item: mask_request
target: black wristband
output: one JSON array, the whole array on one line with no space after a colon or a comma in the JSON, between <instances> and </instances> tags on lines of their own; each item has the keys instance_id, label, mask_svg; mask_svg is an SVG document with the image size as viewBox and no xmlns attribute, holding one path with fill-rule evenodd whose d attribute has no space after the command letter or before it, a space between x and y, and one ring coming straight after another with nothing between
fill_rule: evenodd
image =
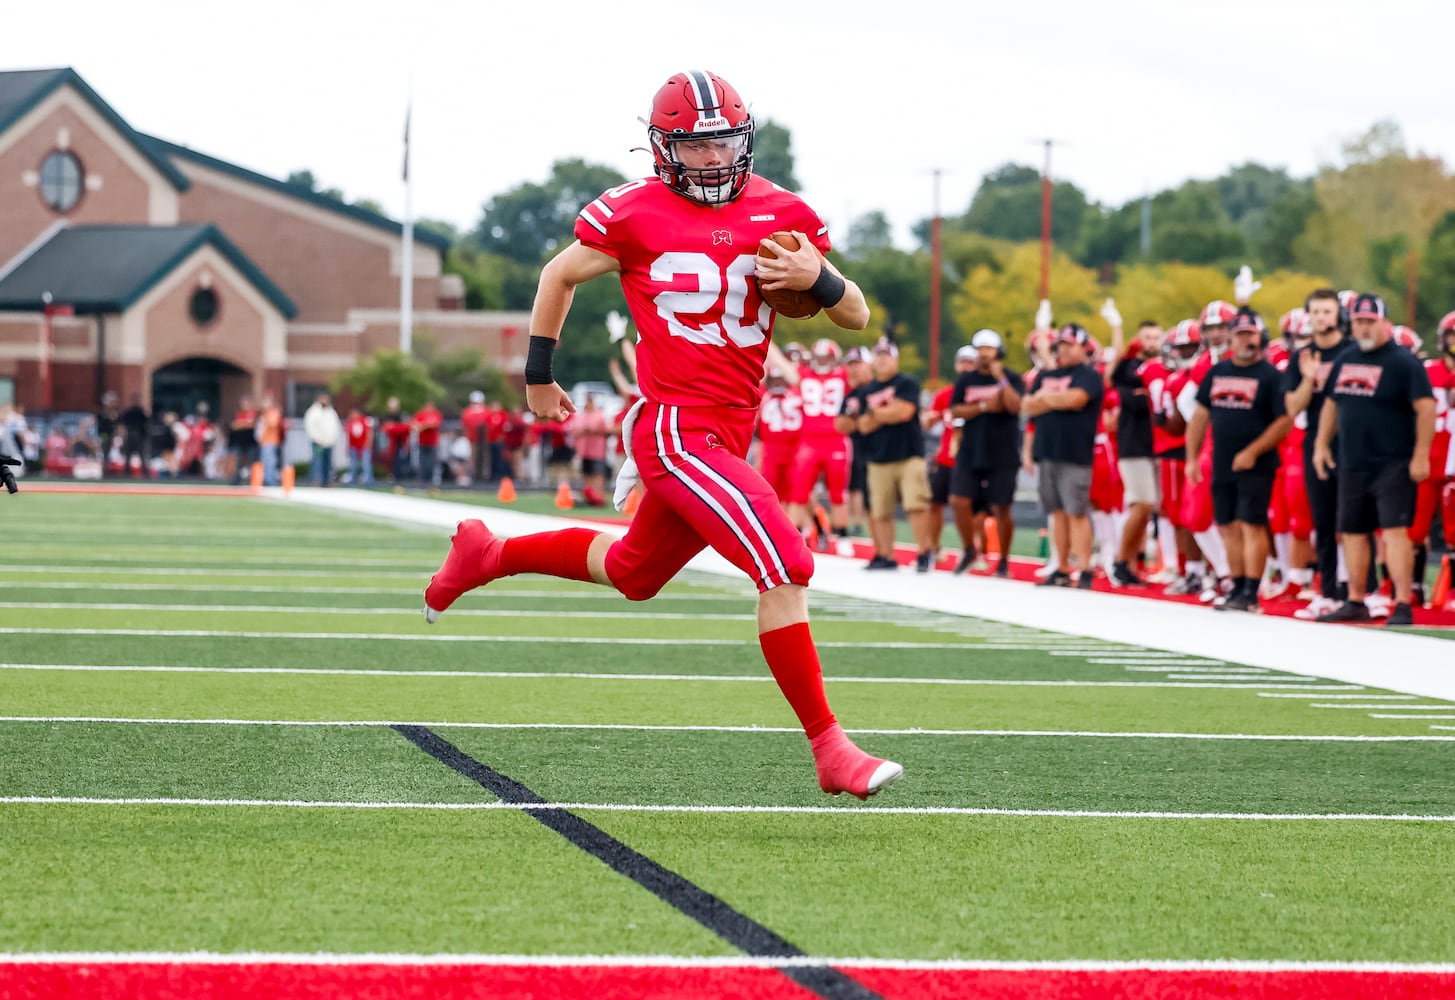
<instances>
[{"instance_id":1,"label":"black wristband","mask_svg":"<svg viewBox=\"0 0 1455 1000\"><path fill-rule=\"evenodd\" d=\"M552 372L552 356L558 341L553 338L532 335L529 340L528 353L524 370L525 381L527 385L549 385L555 381Z\"/></svg>"},{"instance_id":2,"label":"black wristband","mask_svg":"<svg viewBox=\"0 0 1455 1000\"><path fill-rule=\"evenodd\" d=\"M839 303L845 294L846 290L846 284L845 280L833 272L825 264L821 266L820 274L808 291L823 308L831 308Z\"/></svg>"}]
</instances>

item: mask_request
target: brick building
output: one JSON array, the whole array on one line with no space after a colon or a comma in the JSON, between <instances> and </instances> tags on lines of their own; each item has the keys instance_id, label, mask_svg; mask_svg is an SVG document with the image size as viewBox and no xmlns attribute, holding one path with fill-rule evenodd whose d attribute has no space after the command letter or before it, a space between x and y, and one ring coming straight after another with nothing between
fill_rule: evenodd
<instances>
[{"instance_id":1,"label":"brick building","mask_svg":"<svg viewBox=\"0 0 1455 1000\"><path fill-rule=\"evenodd\" d=\"M150 406L188 411L204 400L218 413L230 412L241 394L271 392L281 401L310 400L312 391L374 350L398 346L403 230L394 220L134 130L72 69L0 72L0 404L12 400L30 409L92 410L105 389L126 398L138 391ZM446 240L417 230L413 245L413 330L446 349L469 345L509 372L522 368L527 314L464 311L460 279L441 273Z\"/></svg>"}]
</instances>

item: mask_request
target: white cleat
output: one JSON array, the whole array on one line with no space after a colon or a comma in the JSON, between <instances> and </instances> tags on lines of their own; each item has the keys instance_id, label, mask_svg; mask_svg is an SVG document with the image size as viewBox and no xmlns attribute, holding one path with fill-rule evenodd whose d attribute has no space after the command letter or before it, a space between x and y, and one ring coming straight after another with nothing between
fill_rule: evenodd
<instances>
[{"instance_id":1,"label":"white cleat","mask_svg":"<svg viewBox=\"0 0 1455 1000\"><path fill-rule=\"evenodd\" d=\"M902 778L904 773L902 766L895 762L886 760L881 763L870 778L867 787L867 795L873 796Z\"/></svg>"},{"instance_id":2,"label":"white cleat","mask_svg":"<svg viewBox=\"0 0 1455 1000\"><path fill-rule=\"evenodd\" d=\"M423 609L425 619L428 624L434 624L441 618L444 612L435 610L425 606Z\"/></svg>"}]
</instances>

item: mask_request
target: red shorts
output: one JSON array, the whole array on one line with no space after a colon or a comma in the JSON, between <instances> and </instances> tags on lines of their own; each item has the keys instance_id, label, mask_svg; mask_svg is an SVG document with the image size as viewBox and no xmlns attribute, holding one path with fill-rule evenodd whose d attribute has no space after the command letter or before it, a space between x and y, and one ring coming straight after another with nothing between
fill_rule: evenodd
<instances>
[{"instance_id":1,"label":"red shorts","mask_svg":"<svg viewBox=\"0 0 1455 1000\"><path fill-rule=\"evenodd\" d=\"M1417 487L1415 516L1408 534L1415 545L1422 545L1427 541L1436 507L1443 506L1444 535L1447 545L1455 545L1455 527L1452 522L1455 511L1455 501L1441 504L1446 480L1444 475L1451 439L1450 433L1442 431L1436 433L1432 443L1429 476Z\"/></svg>"},{"instance_id":2,"label":"red shorts","mask_svg":"<svg viewBox=\"0 0 1455 1000\"><path fill-rule=\"evenodd\" d=\"M1172 525L1178 527L1183 525L1183 506L1185 486L1184 460L1173 458L1159 458L1158 465L1160 474L1161 500L1160 513L1167 518Z\"/></svg>"},{"instance_id":3,"label":"red shorts","mask_svg":"<svg viewBox=\"0 0 1455 1000\"><path fill-rule=\"evenodd\" d=\"M798 447L796 443L786 445L760 444L759 455L759 471L774 491L780 502L788 503L791 494L794 469Z\"/></svg>"},{"instance_id":4,"label":"red shorts","mask_svg":"<svg viewBox=\"0 0 1455 1000\"><path fill-rule=\"evenodd\" d=\"M1095 448L1092 469L1092 479L1090 493L1090 503L1093 510L1106 513L1119 512L1123 510L1124 488L1114 453L1108 445L1099 442Z\"/></svg>"},{"instance_id":5,"label":"red shorts","mask_svg":"<svg viewBox=\"0 0 1455 1000\"><path fill-rule=\"evenodd\" d=\"M844 504L850 469L850 453L847 436L837 436L833 438L803 439L798 448L790 493L790 502L797 504L808 504L813 488L820 478L824 478L831 505Z\"/></svg>"},{"instance_id":6,"label":"red shorts","mask_svg":"<svg viewBox=\"0 0 1455 1000\"><path fill-rule=\"evenodd\" d=\"M1212 498L1211 483L1212 472L1210 455L1205 452L1200 462L1202 475L1201 483L1194 484L1185 484L1182 508L1182 526L1195 533L1208 530L1214 523L1214 510Z\"/></svg>"},{"instance_id":7,"label":"red shorts","mask_svg":"<svg viewBox=\"0 0 1455 1000\"><path fill-rule=\"evenodd\" d=\"M1305 482L1303 465L1301 457L1292 463L1286 461L1280 467L1276 475L1269 507L1269 527L1274 534L1291 534L1301 542L1311 539L1313 527Z\"/></svg>"},{"instance_id":8,"label":"red shorts","mask_svg":"<svg viewBox=\"0 0 1455 1000\"><path fill-rule=\"evenodd\" d=\"M657 593L691 558L709 546L740 569L763 591L785 584L807 585L814 569L813 556L763 476L745 461L756 418L755 411L729 407L681 407L648 402L638 416L632 438L632 450L646 493L626 535L607 553L606 570L615 587L630 600L643 600Z\"/></svg>"}]
</instances>

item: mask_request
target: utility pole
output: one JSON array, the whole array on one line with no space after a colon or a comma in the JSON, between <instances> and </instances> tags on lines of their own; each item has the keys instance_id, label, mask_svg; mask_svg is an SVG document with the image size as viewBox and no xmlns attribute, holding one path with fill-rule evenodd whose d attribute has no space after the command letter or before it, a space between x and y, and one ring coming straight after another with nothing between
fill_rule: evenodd
<instances>
[{"instance_id":1,"label":"utility pole","mask_svg":"<svg viewBox=\"0 0 1455 1000\"><path fill-rule=\"evenodd\" d=\"M932 386L939 385L940 367L942 251L941 234L940 187L942 168L935 168L931 171L933 178L933 213L931 227L931 256L929 340L929 372L928 383Z\"/></svg>"},{"instance_id":2,"label":"utility pole","mask_svg":"<svg viewBox=\"0 0 1455 1000\"><path fill-rule=\"evenodd\" d=\"M1052 188L1051 175L1051 159L1053 139L1044 139L1044 165L1042 179L1041 259L1040 286L1040 297L1042 301L1049 299L1049 279L1051 248Z\"/></svg>"}]
</instances>

